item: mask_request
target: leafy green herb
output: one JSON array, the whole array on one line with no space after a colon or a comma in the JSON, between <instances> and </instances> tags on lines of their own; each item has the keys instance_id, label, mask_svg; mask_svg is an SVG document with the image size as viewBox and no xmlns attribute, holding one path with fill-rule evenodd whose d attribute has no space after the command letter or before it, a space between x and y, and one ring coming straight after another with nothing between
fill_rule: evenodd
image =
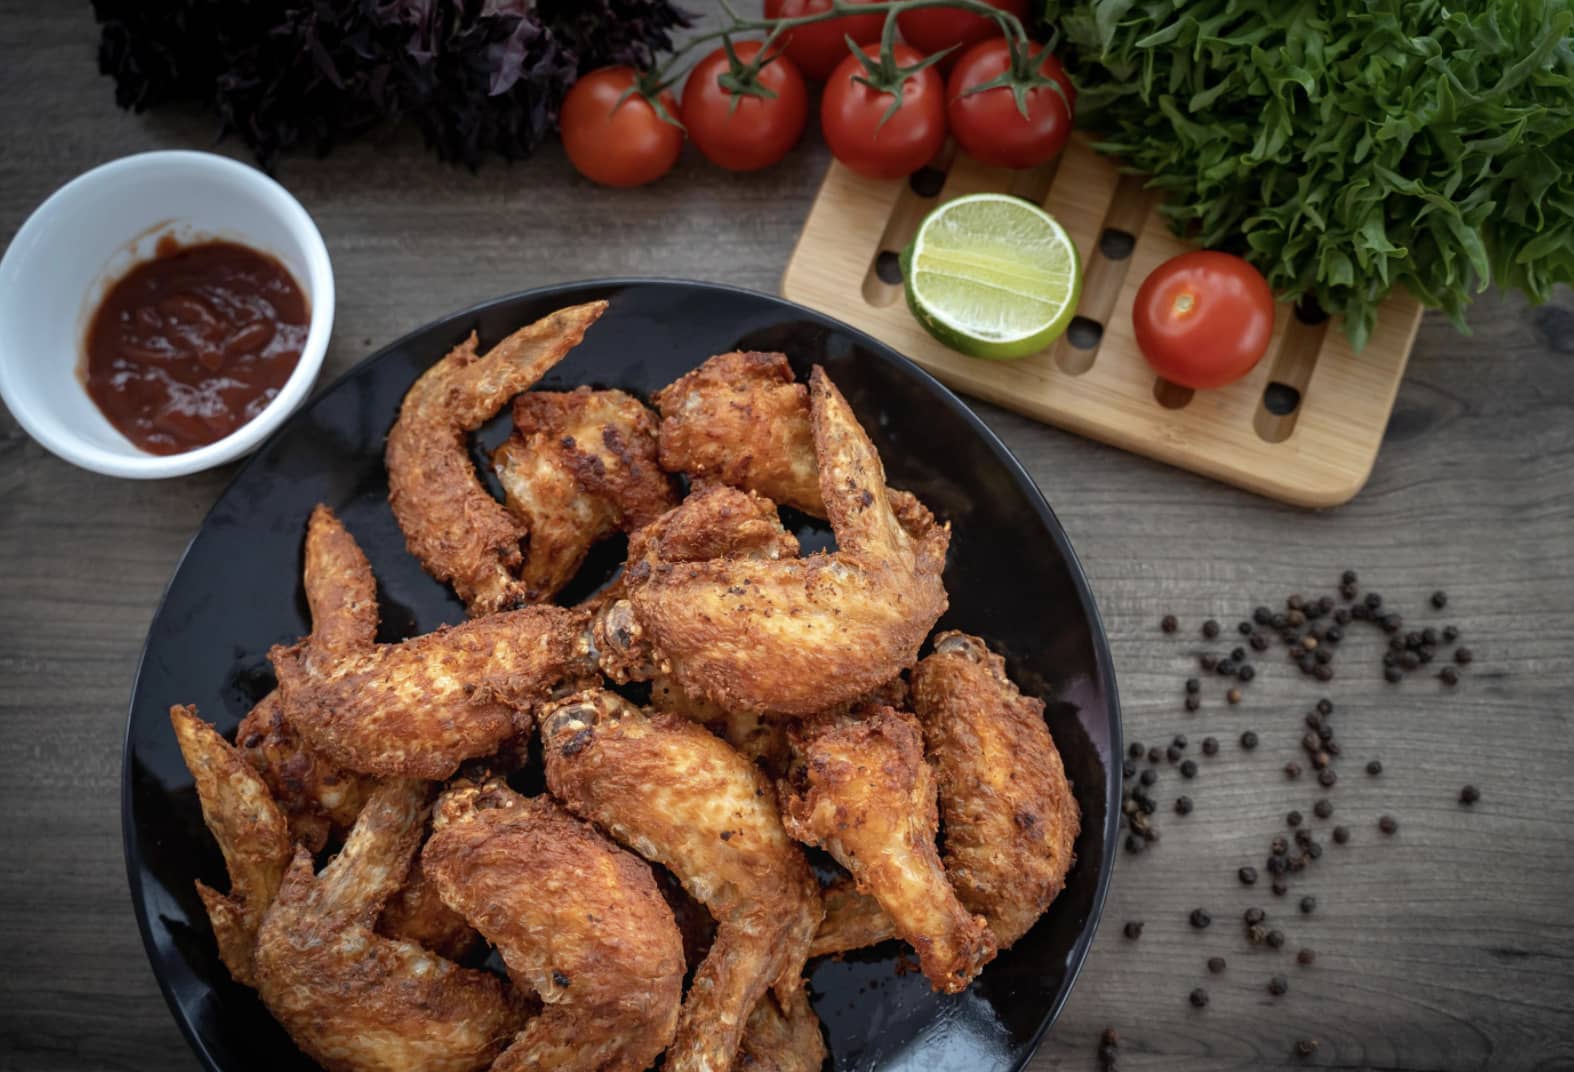
<instances>
[{"instance_id":1,"label":"leafy green herb","mask_svg":"<svg viewBox=\"0 0 1574 1072\"><path fill-rule=\"evenodd\" d=\"M417 125L440 157L474 166L487 154L521 158L555 125L561 99L580 73L610 63L649 67L657 53L671 48L670 31L688 20L669 0L93 0L101 30L99 69L115 79L117 104L138 111L178 101L211 107L221 119L221 133L238 135L269 168L283 152L306 150L325 154L332 146L377 126L407 118Z\"/></svg>"},{"instance_id":2,"label":"leafy green herb","mask_svg":"<svg viewBox=\"0 0 1574 1072\"><path fill-rule=\"evenodd\" d=\"M1250 258L1284 297L1313 296L1328 312L1342 315L1349 339L1359 348L1370 334L1379 303L1398 284L1463 326L1470 297L1495 281L1544 301L1555 283L1574 281L1574 0L1162 0L1043 0L1043 15L1062 30L1079 94L1079 122L1099 136L1098 147L1151 178L1176 229L1211 247L1231 249Z\"/></svg>"}]
</instances>

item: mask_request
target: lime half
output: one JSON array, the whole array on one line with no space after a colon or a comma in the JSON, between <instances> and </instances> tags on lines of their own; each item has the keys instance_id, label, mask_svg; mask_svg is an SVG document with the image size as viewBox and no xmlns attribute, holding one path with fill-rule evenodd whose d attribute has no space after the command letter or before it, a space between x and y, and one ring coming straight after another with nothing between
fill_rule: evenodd
<instances>
[{"instance_id":1,"label":"lime half","mask_svg":"<svg viewBox=\"0 0 1574 1072\"><path fill-rule=\"evenodd\" d=\"M1063 333L1075 313L1082 282L1078 252L1061 225L1048 213L1019 197L983 192L958 198L936 208L924 221L901 257L907 302L917 320L942 343L971 357L1014 360L1041 350Z\"/></svg>"}]
</instances>

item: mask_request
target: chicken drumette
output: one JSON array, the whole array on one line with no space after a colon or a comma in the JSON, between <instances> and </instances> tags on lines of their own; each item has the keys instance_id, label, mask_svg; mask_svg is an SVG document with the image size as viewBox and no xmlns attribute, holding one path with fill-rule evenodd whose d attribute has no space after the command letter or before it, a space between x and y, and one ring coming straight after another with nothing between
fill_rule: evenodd
<instances>
[{"instance_id":1,"label":"chicken drumette","mask_svg":"<svg viewBox=\"0 0 1574 1072\"><path fill-rule=\"evenodd\" d=\"M769 987L789 1008L821 912L814 880L801 850L785 834L766 778L752 763L698 725L670 713L649 716L612 693L592 689L549 706L542 716L548 786L575 814L592 821L635 852L668 868L713 917L718 927L709 954L697 968L665 1066L672 1072L722 1072L732 1066L749 1016Z\"/></svg>"},{"instance_id":2,"label":"chicken drumette","mask_svg":"<svg viewBox=\"0 0 1574 1072\"><path fill-rule=\"evenodd\" d=\"M674 918L647 865L545 797L525 798L497 779L480 786L462 784L444 793L422 861L444 898L497 947L515 984L539 997L544 1007L494 1065L494 1070L551 1069L561 1072L643 1072L673 1039L681 1003L684 968L682 941Z\"/></svg>"}]
</instances>

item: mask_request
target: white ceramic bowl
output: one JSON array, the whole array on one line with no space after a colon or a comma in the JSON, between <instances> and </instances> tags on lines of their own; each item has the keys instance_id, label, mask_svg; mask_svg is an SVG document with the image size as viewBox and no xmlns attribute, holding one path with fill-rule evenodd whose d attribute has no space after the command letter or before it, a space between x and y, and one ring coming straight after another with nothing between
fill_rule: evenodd
<instances>
[{"instance_id":1,"label":"white ceramic bowl","mask_svg":"<svg viewBox=\"0 0 1574 1072\"><path fill-rule=\"evenodd\" d=\"M188 474L229 462L253 450L305 400L317 376L331 335L335 296L329 257L319 231L303 207L275 181L250 166L213 154L188 151L159 151L122 158L88 171L60 188L27 219L0 261L0 395L26 431L55 455L86 469L119 477L158 478ZM159 237L172 233L180 240L208 238L234 241L273 255L287 267L310 301L311 321L301 359L280 392L258 416L220 441L181 454L155 455L139 450L108 422L89 397L77 374L87 325L106 289L134 263L149 258Z\"/></svg>"}]
</instances>

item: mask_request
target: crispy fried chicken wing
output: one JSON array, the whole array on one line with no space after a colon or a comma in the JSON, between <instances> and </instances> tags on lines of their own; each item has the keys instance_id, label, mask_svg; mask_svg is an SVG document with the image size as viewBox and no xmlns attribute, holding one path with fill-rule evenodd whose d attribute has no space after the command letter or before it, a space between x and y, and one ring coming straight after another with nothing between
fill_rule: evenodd
<instances>
[{"instance_id":1,"label":"crispy fried chicken wing","mask_svg":"<svg viewBox=\"0 0 1574 1072\"><path fill-rule=\"evenodd\" d=\"M561 309L515 332L479 357L474 333L422 375L406 395L386 448L390 504L411 552L431 575L451 585L475 617L531 602L527 584L519 578L525 559L520 544L527 534L525 526L479 482L468 453L467 435L500 411L510 398L526 390L575 346L608 305L603 301Z\"/></svg>"},{"instance_id":2,"label":"crispy fried chicken wing","mask_svg":"<svg viewBox=\"0 0 1574 1072\"><path fill-rule=\"evenodd\" d=\"M556 1072L643 1072L672 1040L680 1009L684 968L682 941L673 916L646 863L617 846L547 797L523 798L497 779L480 786L462 784L444 793L422 860L444 898L496 945L515 984L540 996L544 1007L494 1065L494 1070L552 1069Z\"/></svg>"},{"instance_id":3,"label":"crispy fried chicken wing","mask_svg":"<svg viewBox=\"0 0 1574 1072\"><path fill-rule=\"evenodd\" d=\"M259 934L256 950L257 989L265 1004L302 1050L330 1072L475 1072L488 1067L522 1025L523 1015L494 975L459 967L416 944L377 936L372 928L386 900L403 881L428 817L429 787L415 780L390 779L373 792L339 855L318 875L313 875L310 854L299 848Z\"/></svg>"},{"instance_id":4,"label":"crispy fried chicken wing","mask_svg":"<svg viewBox=\"0 0 1574 1072\"><path fill-rule=\"evenodd\" d=\"M175 706L170 709L171 723L185 763L193 776L204 820L219 846L230 878L231 892L222 895L198 880L195 886L209 917L223 963L237 982L254 987L253 951L257 933L265 912L273 901L291 857L292 847L284 814L273 801L263 780L212 726L198 717L195 707Z\"/></svg>"},{"instance_id":5,"label":"crispy fried chicken wing","mask_svg":"<svg viewBox=\"0 0 1574 1072\"><path fill-rule=\"evenodd\" d=\"M668 470L755 491L774 501L823 517L824 509L816 470L807 392L796 380L783 353L734 352L714 356L652 397L661 412L660 462Z\"/></svg>"},{"instance_id":6,"label":"crispy fried chicken wing","mask_svg":"<svg viewBox=\"0 0 1574 1072\"><path fill-rule=\"evenodd\" d=\"M529 537L519 578L531 603L549 599L575 576L592 544L612 533L645 525L676 504L671 481L656 460L656 419L642 403L621 391L582 388L569 392L530 392L519 397L514 405L515 433L492 456L508 509L525 524Z\"/></svg>"},{"instance_id":7,"label":"crispy fried chicken wing","mask_svg":"<svg viewBox=\"0 0 1574 1072\"><path fill-rule=\"evenodd\" d=\"M272 795L286 815L292 836L315 854L334 836L348 831L373 786L373 780L337 766L308 747L284 717L281 700L275 690L258 703L242 721L235 737L242 754L265 780ZM326 654L341 655L373 648L379 618L374 577L363 551L329 508L319 503L310 517L305 543L304 586L312 621L311 643Z\"/></svg>"},{"instance_id":8,"label":"crispy fried chicken wing","mask_svg":"<svg viewBox=\"0 0 1574 1072\"><path fill-rule=\"evenodd\" d=\"M446 904L423 863L423 857L417 853L403 885L388 899L375 928L381 936L417 943L446 960L463 961L480 945L480 936L460 914Z\"/></svg>"},{"instance_id":9,"label":"crispy fried chicken wing","mask_svg":"<svg viewBox=\"0 0 1574 1072\"><path fill-rule=\"evenodd\" d=\"M806 715L854 699L911 666L926 635L948 603L941 575L950 533L908 496L897 509L887 491L879 457L848 405L820 368L810 375L811 414L822 493L839 548L834 553L765 562L732 558L656 565L630 595L633 612L655 654L655 665L670 673L684 691L731 710Z\"/></svg>"},{"instance_id":10,"label":"crispy fried chicken wing","mask_svg":"<svg viewBox=\"0 0 1574 1072\"><path fill-rule=\"evenodd\" d=\"M962 903L987 919L1001 948L1008 948L1026 932L1065 886L1081 815L1059 754L1043 719L1044 702L1022 695L1006 674L1003 660L976 637L948 631L936 637L933 652L913 671L913 700L938 777L940 806L945 825L945 865Z\"/></svg>"},{"instance_id":11,"label":"crispy fried chicken wing","mask_svg":"<svg viewBox=\"0 0 1574 1072\"><path fill-rule=\"evenodd\" d=\"M549 606L537 606L488 616L363 653L336 658L318 651L309 641L270 650L286 718L316 751L346 768L370 774L439 780L451 776L463 760L493 754L506 739L529 728L529 710L547 698L554 684L593 669L588 613Z\"/></svg>"},{"instance_id":12,"label":"crispy fried chicken wing","mask_svg":"<svg viewBox=\"0 0 1574 1072\"><path fill-rule=\"evenodd\" d=\"M704 727L761 767L772 779L784 775L791 756L787 740L787 722L783 717L760 713L726 711L716 705L688 695L669 675L658 675L652 679L650 703L654 710L680 715Z\"/></svg>"},{"instance_id":13,"label":"crispy fried chicken wing","mask_svg":"<svg viewBox=\"0 0 1574 1072\"><path fill-rule=\"evenodd\" d=\"M761 998L747 1020L742 1042L733 1067L736 1072L821 1072L827 1055L820 1021L810 1005L805 988L800 984L781 999L769 992Z\"/></svg>"},{"instance_id":14,"label":"crispy fried chicken wing","mask_svg":"<svg viewBox=\"0 0 1574 1072\"><path fill-rule=\"evenodd\" d=\"M858 890L856 881L842 878L821 890L825 915L810 948L810 956L832 955L869 947L896 937L891 921L875 898Z\"/></svg>"},{"instance_id":15,"label":"crispy fried chicken wing","mask_svg":"<svg viewBox=\"0 0 1574 1072\"><path fill-rule=\"evenodd\" d=\"M592 689L548 707L542 714L548 786L575 814L592 821L633 850L669 869L718 922L711 950L696 971L665 1066L672 1072L724 1072L733 1064L748 1016L769 987L776 987L780 998L799 986L807 948L821 916L815 884L803 854L784 833L767 780L753 764L699 726L670 713L649 716L612 693Z\"/></svg>"},{"instance_id":16,"label":"crispy fried chicken wing","mask_svg":"<svg viewBox=\"0 0 1574 1072\"><path fill-rule=\"evenodd\" d=\"M790 735L799 764L782 788L782 817L791 836L824 848L851 873L860 890L874 896L892 922L895 932L916 949L923 972L937 990L961 991L994 955L995 945L985 921L964 909L943 870L935 843L938 820L934 774L924 757L922 732L913 716L886 706L853 714L823 716L795 726Z\"/></svg>"}]
</instances>

